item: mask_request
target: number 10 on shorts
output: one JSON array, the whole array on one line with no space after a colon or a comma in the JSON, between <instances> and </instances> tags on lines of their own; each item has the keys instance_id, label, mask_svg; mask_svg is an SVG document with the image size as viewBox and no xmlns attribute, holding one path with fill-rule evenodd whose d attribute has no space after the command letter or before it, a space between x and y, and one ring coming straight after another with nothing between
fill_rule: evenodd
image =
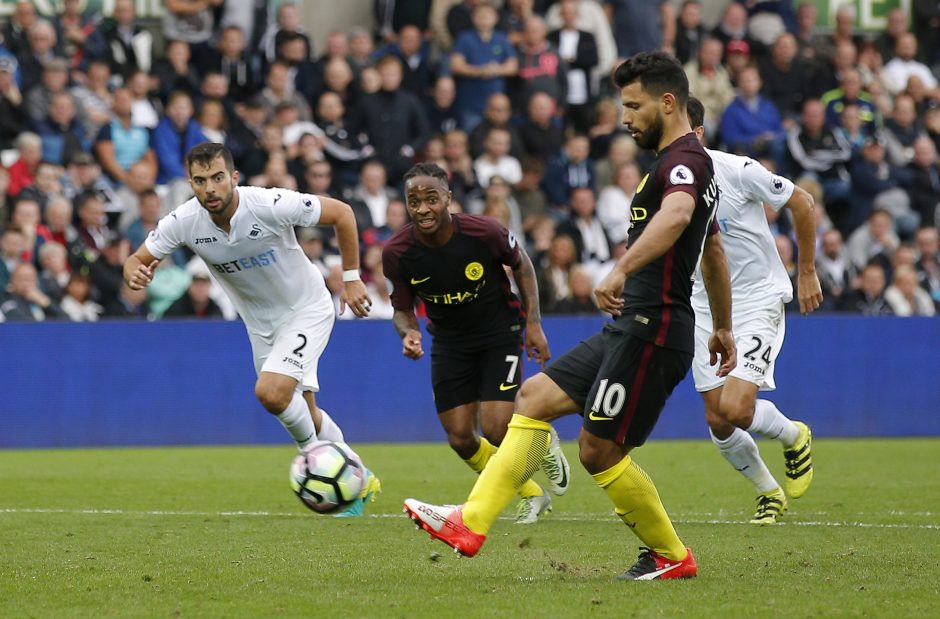
<instances>
[{"instance_id":1,"label":"number 10 on shorts","mask_svg":"<svg viewBox=\"0 0 940 619\"><path fill-rule=\"evenodd\" d=\"M591 406L591 413L590 418L595 419L597 414L601 413L608 418L613 418L619 414L625 402L626 396L626 391L622 384L618 383L609 383L609 379L602 379L599 384L597 393Z\"/></svg>"}]
</instances>

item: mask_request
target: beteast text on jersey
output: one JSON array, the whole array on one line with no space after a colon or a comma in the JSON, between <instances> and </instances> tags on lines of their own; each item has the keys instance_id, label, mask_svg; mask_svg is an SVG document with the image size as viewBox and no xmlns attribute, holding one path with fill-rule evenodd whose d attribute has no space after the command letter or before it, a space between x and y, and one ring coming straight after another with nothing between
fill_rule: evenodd
<instances>
[{"instance_id":1,"label":"beteast text on jersey","mask_svg":"<svg viewBox=\"0 0 940 619\"><path fill-rule=\"evenodd\" d=\"M233 273L258 267L264 267L277 262L277 259L274 248L258 255L234 260L218 264L210 264L218 273Z\"/></svg>"}]
</instances>

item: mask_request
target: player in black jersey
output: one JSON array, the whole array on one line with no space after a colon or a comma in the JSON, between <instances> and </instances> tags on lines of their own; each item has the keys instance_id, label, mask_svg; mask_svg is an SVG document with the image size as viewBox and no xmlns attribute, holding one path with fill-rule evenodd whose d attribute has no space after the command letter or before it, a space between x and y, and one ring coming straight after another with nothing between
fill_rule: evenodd
<instances>
[{"instance_id":1,"label":"player in black jersey","mask_svg":"<svg viewBox=\"0 0 940 619\"><path fill-rule=\"evenodd\" d=\"M428 329L432 336L432 382L436 408L452 449L476 472L482 471L504 438L522 375L521 353L525 347L529 357L544 365L551 355L541 326L536 278L532 263L511 232L490 217L450 213L447 208L451 198L446 172L435 164L418 164L405 174L406 205L412 220L390 239L383 250L383 271L392 285L393 323L403 342L403 355L414 360L423 356L422 337L415 311L415 300L423 299L429 319ZM518 489L521 499L515 521L521 524L534 523L542 513L551 509L550 495L530 479ZM552 446L541 460L553 492L561 495L568 489L569 467L555 434L551 430ZM523 302L513 294L505 267L511 268Z\"/></svg>"},{"instance_id":2,"label":"player in black jersey","mask_svg":"<svg viewBox=\"0 0 940 619\"><path fill-rule=\"evenodd\" d=\"M694 354L694 315L690 303L691 279L700 256L714 321L714 332L709 345L714 365L721 355L720 375L727 375L737 362L731 330L731 298L727 264L713 219L718 197L711 161L691 130L687 116L688 81L678 61L663 52L637 54L620 65L612 76L621 93L624 124L641 147L655 149L659 154L638 187L633 203L628 250L594 291L600 308L615 317L601 332L575 347L539 374L525 381L516 402L516 410L500 451L480 477L464 506L436 506L408 498L404 510L424 529L465 555L475 555L512 491L532 474L549 441L549 421L576 411L583 414L584 422L579 440L581 462L612 501L617 514L645 544L638 561L620 578L645 580L690 577L698 572L693 556L677 536L650 478L632 460L628 452L645 441L674 386L688 373Z\"/></svg>"}]
</instances>

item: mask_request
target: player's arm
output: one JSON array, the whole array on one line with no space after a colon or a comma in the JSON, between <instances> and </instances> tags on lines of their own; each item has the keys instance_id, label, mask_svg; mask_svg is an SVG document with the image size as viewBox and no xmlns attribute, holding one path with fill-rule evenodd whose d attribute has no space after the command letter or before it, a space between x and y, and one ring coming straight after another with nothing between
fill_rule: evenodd
<instances>
[{"instance_id":1,"label":"player's arm","mask_svg":"<svg viewBox=\"0 0 940 619\"><path fill-rule=\"evenodd\" d=\"M423 351L421 343L422 336L416 315L414 310L404 310L396 309L393 314L392 322L403 343L403 356L417 360L423 356Z\"/></svg>"},{"instance_id":2,"label":"player's arm","mask_svg":"<svg viewBox=\"0 0 940 619\"><path fill-rule=\"evenodd\" d=\"M723 377L736 367L736 348L732 332L731 312L732 298L729 269L719 234L715 233L707 236L701 259L701 271L709 302L713 323L713 332L709 340L710 364L715 365L721 357L721 363L716 374Z\"/></svg>"},{"instance_id":3,"label":"player's arm","mask_svg":"<svg viewBox=\"0 0 940 619\"><path fill-rule=\"evenodd\" d=\"M123 266L123 277L126 284L133 290L139 290L148 286L152 281L154 271L159 263L159 261L147 248L146 243L142 243L140 247L126 260Z\"/></svg>"},{"instance_id":4,"label":"player's arm","mask_svg":"<svg viewBox=\"0 0 940 619\"><path fill-rule=\"evenodd\" d=\"M359 255L358 232L355 217L349 205L333 198L319 197L321 210L318 224L333 226L336 232L343 266L343 290L340 295L340 314L344 311L347 304L351 309L357 317L367 317L371 307L371 300L360 277L359 270Z\"/></svg>"},{"instance_id":5,"label":"player's arm","mask_svg":"<svg viewBox=\"0 0 940 619\"><path fill-rule=\"evenodd\" d=\"M598 306L603 311L619 317L623 302L621 296L627 278L668 251L676 242L690 222L695 208L695 200L692 195L684 191L673 191L664 198L660 209L652 218L643 232L616 263L611 271L597 286L594 291Z\"/></svg>"},{"instance_id":6,"label":"player's arm","mask_svg":"<svg viewBox=\"0 0 940 619\"><path fill-rule=\"evenodd\" d=\"M791 212L793 217L798 249L798 273L797 292L801 313L805 315L810 313L819 308L823 299L820 283L816 272L815 263L816 235L814 205L814 199L808 192L799 187L795 187L791 197L785 205Z\"/></svg>"},{"instance_id":7,"label":"player's arm","mask_svg":"<svg viewBox=\"0 0 940 619\"><path fill-rule=\"evenodd\" d=\"M526 252L520 248L520 259L518 265L513 268L513 273L526 313L525 339L528 359L534 360L543 366L551 357L547 339L542 329L538 292L537 277L532 263Z\"/></svg>"}]
</instances>

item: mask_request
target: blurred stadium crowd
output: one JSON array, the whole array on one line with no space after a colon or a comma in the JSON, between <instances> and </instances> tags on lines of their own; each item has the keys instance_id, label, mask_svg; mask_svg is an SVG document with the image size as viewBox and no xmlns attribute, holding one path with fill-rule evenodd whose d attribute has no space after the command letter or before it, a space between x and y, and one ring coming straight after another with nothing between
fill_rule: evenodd
<instances>
[{"instance_id":1,"label":"blurred stadium crowd","mask_svg":"<svg viewBox=\"0 0 940 619\"><path fill-rule=\"evenodd\" d=\"M652 153L641 151L619 123L619 100L607 77L619 60L643 50L668 49L684 63L693 93L705 103L708 144L756 158L809 191L816 198L818 270L828 310L877 315L933 315L940 306L940 164L940 9L936 2L913 2L913 16L895 8L883 33L860 34L850 5L838 10L833 31L819 32L815 3L784 0L725 0L718 23L703 23L703 5L695 0L673 3L663 0L373 0L372 27L329 32L318 57L301 21L302 3L222 0L167 0L162 21L138 21L133 0L116 0L112 16L84 13L80 0L64 0L60 15L41 17L31 2L19 2L0 30L0 321L236 316L203 263L182 251L162 263L150 288L137 293L122 285L121 264L168 211L191 196L182 160L188 148L205 140L223 142L232 150L244 184L281 187L342 198L353 206L360 229L363 272L373 295L373 319L393 315L381 268L381 244L407 221L400 176L416 161L434 161L449 171L454 209L497 217L526 244L538 272L543 314L596 314L591 288L623 251L632 200ZM330 229L299 229L300 244L337 291L342 268ZM792 225L786 215L766 209L780 256L795 279L796 261Z\"/></svg>"}]
</instances>

